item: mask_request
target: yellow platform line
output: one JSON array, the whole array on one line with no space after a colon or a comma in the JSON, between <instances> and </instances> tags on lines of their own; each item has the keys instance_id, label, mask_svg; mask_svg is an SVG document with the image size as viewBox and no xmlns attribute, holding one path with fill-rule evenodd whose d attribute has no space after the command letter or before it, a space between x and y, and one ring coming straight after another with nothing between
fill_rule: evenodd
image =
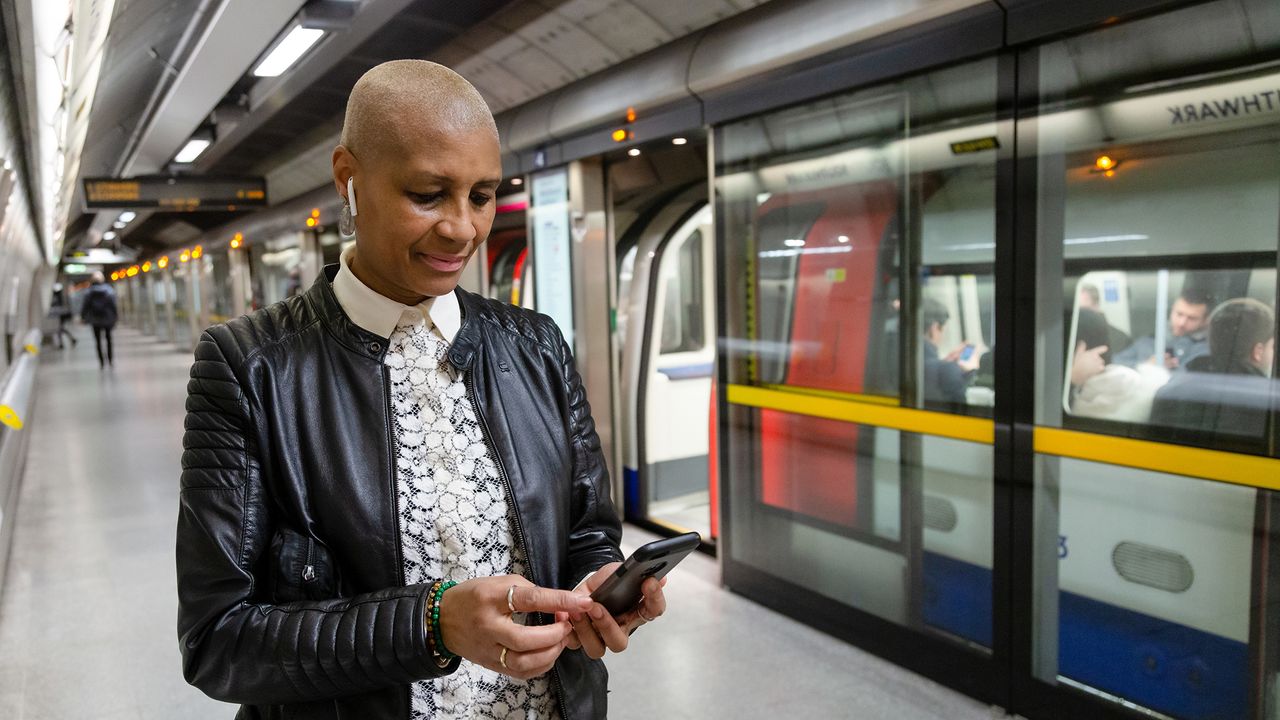
<instances>
[{"instance_id":1,"label":"yellow platform line","mask_svg":"<svg viewBox=\"0 0 1280 720\"><path fill-rule=\"evenodd\" d=\"M975 418L931 411L899 407L842 398L821 396L808 393L730 384L726 387L727 401L732 404L855 423L920 434L944 437L992 445L994 441L994 421L987 419Z\"/></svg>"},{"instance_id":2,"label":"yellow platform line","mask_svg":"<svg viewBox=\"0 0 1280 720\"><path fill-rule=\"evenodd\" d=\"M900 399L895 397L834 391L825 389L787 385L763 384L758 387L796 394L801 394L834 399L896 407L901 405Z\"/></svg>"},{"instance_id":3,"label":"yellow platform line","mask_svg":"<svg viewBox=\"0 0 1280 720\"><path fill-rule=\"evenodd\" d=\"M1034 432L1034 450L1039 453L1225 482L1265 489L1280 490L1280 459L1169 444L1060 429L1037 427Z\"/></svg>"}]
</instances>

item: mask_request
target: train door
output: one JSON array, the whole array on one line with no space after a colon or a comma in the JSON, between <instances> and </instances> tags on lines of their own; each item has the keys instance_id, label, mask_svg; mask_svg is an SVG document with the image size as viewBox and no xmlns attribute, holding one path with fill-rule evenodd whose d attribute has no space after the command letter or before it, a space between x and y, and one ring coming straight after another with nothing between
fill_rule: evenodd
<instances>
[{"instance_id":1,"label":"train door","mask_svg":"<svg viewBox=\"0 0 1280 720\"><path fill-rule=\"evenodd\" d=\"M701 137L659 140L607 159L611 220L615 242L616 299L613 323L621 409L618 420L626 518L662 532L698 531L707 541L714 539L710 456L714 352L714 247L711 208L707 202L706 143Z\"/></svg>"}]
</instances>

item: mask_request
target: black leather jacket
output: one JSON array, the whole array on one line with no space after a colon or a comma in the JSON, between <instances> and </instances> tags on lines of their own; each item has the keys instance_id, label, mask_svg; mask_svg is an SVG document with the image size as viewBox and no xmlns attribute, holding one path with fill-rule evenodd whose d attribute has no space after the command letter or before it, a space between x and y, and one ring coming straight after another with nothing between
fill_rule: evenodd
<instances>
[{"instance_id":1,"label":"black leather jacket","mask_svg":"<svg viewBox=\"0 0 1280 720\"><path fill-rule=\"evenodd\" d=\"M410 717L410 682L454 671L437 668L426 645L423 622L426 585L404 586L387 373L382 363L388 341L351 323L330 287L337 265L328 267L307 293L206 331L197 346L188 389L177 540L178 624L185 678L213 698L241 704L240 718L346 718L403 720ZM464 319L447 359L464 377L514 499L517 541L523 543L533 583L567 589L592 570L619 559L620 524L611 501L606 469L585 392L566 343L550 318L457 290ZM607 674L603 664L578 651L564 651L551 678L566 720L605 717Z\"/></svg>"}]
</instances>

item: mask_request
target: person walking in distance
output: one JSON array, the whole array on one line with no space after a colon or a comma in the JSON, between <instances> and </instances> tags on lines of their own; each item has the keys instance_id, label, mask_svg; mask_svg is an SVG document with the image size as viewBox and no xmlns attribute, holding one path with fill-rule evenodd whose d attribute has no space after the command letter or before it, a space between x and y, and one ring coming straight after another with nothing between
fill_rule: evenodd
<instances>
[{"instance_id":1,"label":"person walking in distance","mask_svg":"<svg viewBox=\"0 0 1280 720\"><path fill-rule=\"evenodd\" d=\"M114 364L113 357L112 332L118 317L116 294L113 288L107 284L101 272L95 272L92 277L92 286L87 290L81 309L81 320L93 327L96 348L101 369ZM104 355L103 342L105 338L106 350Z\"/></svg>"}]
</instances>

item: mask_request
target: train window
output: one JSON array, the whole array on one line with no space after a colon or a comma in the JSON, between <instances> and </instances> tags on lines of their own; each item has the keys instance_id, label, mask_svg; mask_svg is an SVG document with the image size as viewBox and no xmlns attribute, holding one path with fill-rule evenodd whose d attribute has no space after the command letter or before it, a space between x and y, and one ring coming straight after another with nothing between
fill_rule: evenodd
<instances>
[{"instance_id":1,"label":"train window","mask_svg":"<svg viewBox=\"0 0 1280 720\"><path fill-rule=\"evenodd\" d=\"M1256 2L1223 2L1216 17L1202 7L1186 11L1222 32L1214 43L1194 43L1186 56L1157 53L1142 59L1126 43L1137 37L1134 25L1058 43L1040 50L1041 86L1047 88L1035 121L1040 185L1040 342L1050 364L1041 377L1040 423L1264 454L1274 453L1280 389L1274 381L1277 231L1280 219L1280 99L1267 109L1280 81L1275 63L1201 72L1196 63L1224 61L1238 40L1241 52L1260 41L1280 47L1280 27L1248 40L1239 36L1240 27L1221 19L1255 11ZM1151 19L1153 32L1182 33L1166 17Z\"/></svg>"},{"instance_id":2,"label":"train window","mask_svg":"<svg viewBox=\"0 0 1280 720\"><path fill-rule=\"evenodd\" d=\"M704 315L703 300L703 240L701 231L695 231L677 247L676 263L662 262L662 274L665 285L662 333L659 352L663 354L698 351L705 346L703 322Z\"/></svg>"}]
</instances>

